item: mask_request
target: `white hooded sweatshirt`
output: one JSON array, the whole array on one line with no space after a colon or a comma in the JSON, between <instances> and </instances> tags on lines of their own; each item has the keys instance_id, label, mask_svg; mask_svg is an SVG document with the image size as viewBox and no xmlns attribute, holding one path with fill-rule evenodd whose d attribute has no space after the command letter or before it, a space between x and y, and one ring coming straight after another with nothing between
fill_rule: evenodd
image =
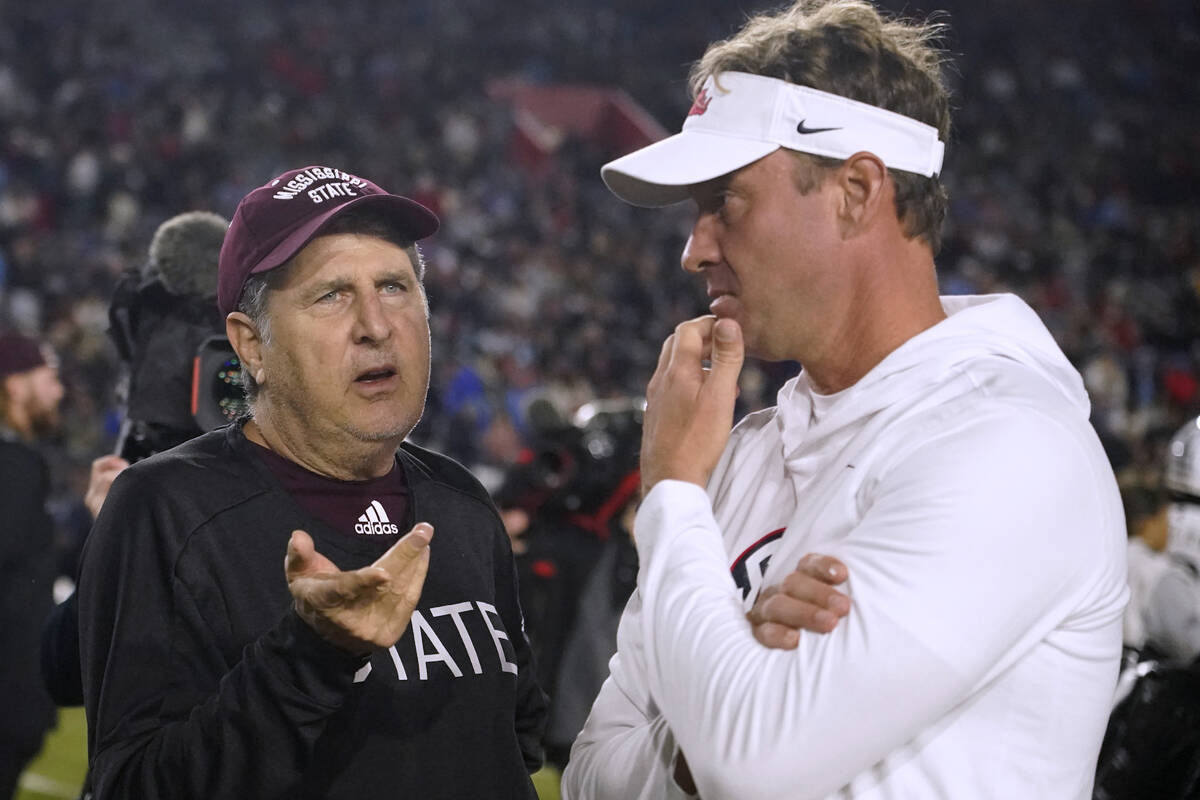
<instances>
[{"instance_id":1,"label":"white hooded sweatshirt","mask_svg":"<svg viewBox=\"0 0 1200 800\"><path fill-rule=\"evenodd\" d=\"M943 298L949 318L906 342L848 390L827 398L815 395L803 373L780 390L777 407L747 417L736 428L706 491L690 483L663 480L647 495L634 526L641 562L638 587L623 616L610 674L573 749L563 788L569 800L685 797L671 778L675 750L683 750L703 800L854 798L877 800L1067 800L1088 798L1119 667L1122 611L1126 601L1124 519L1113 474L1092 427L1084 385L1033 311L1012 295ZM762 587L779 583L810 551L836 556L848 566L851 611L831 634L802 633L796 650L771 650L756 643L744 615Z\"/></svg>"}]
</instances>

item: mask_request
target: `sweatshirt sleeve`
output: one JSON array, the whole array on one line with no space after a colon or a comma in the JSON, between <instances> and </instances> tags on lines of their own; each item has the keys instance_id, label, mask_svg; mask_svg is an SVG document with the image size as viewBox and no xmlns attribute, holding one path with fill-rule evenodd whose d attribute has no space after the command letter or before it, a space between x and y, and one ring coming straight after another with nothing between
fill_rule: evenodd
<instances>
[{"instance_id":1,"label":"sweatshirt sleeve","mask_svg":"<svg viewBox=\"0 0 1200 800\"><path fill-rule=\"evenodd\" d=\"M350 655L325 642L291 611L240 653L224 654L190 594L174 574L175 551L186 521L164 498L165 491L131 469L117 478L85 548L79 585L80 639L92 782L97 798L142 797L162 800L223 797L279 798L292 796L329 716L338 709L365 659Z\"/></svg>"},{"instance_id":2,"label":"sweatshirt sleeve","mask_svg":"<svg viewBox=\"0 0 1200 800\"><path fill-rule=\"evenodd\" d=\"M1052 423L1007 420L1005 425L978 425L933 437L891 468L859 526L828 550L848 565L852 612L831 635L802 634L796 650L770 650L755 642L730 575L721 536L704 489L688 483L664 480L649 493L636 521L642 607L637 638L644 643L645 686L687 758L701 797L708 799L822 798L912 739L1028 652L1064 618L1087 571L1096 565L1087 552L1101 546L1097 532L1112 527L1094 493L1099 479L1093 459ZM619 718L611 713L605 726L611 728Z\"/></svg>"},{"instance_id":3,"label":"sweatshirt sleeve","mask_svg":"<svg viewBox=\"0 0 1200 800\"><path fill-rule=\"evenodd\" d=\"M42 678L50 695L58 706L79 706L83 703L79 645L78 594L73 592L66 600L54 608L43 626L41 644L41 668Z\"/></svg>"},{"instance_id":4,"label":"sweatshirt sleeve","mask_svg":"<svg viewBox=\"0 0 1200 800\"><path fill-rule=\"evenodd\" d=\"M562 800L683 800L689 796L676 785L673 778L673 762L677 746L670 729L649 695L644 676L643 649L637 637L641 628L642 600L635 589L621 618L617 634L618 652L610 661L610 675L601 688L584 727L575 740L562 782Z\"/></svg>"}]
</instances>

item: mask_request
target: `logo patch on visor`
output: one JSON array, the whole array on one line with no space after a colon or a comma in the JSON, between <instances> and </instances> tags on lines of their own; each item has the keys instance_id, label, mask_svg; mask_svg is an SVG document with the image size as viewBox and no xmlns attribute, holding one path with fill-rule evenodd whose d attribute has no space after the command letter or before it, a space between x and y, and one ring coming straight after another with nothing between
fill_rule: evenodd
<instances>
[{"instance_id":1,"label":"logo patch on visor","mask_svg":"<svg viewBox=\"0 0 1200 800\"><path fill-rule=\"evenodd\" d=\"M697 96L687 115L689 117L702 115L706 112L711 101L711 97L708 93L707 88L703 88Z\"/></svg>"},{"instance_id":2,"label":"logo patch on visor","mask_svg":"<svg viewBox=\"0 0 1200 800\"><path fill-rule=\"evenodd\" d=\"M812 134L838 130L842 129L839 127L807 128L805 125L806 120L801 120L798 124L796 129L798 134Z\"/></svg>"}]
</instances>

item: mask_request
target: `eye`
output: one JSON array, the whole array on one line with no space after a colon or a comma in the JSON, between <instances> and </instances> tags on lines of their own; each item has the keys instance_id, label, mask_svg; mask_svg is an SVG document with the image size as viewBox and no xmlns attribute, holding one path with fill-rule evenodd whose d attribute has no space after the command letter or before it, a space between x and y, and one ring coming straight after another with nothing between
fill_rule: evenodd
<instances>
[{"instance_id":1,"label":"eye","mask_svg":"<svg viewBox=\"0 0 1200 800\"><path fill-rule=\"evenodd\" d=\"M380 285L380 290L383 294L390 295L402 294L408 291L408 287L404 282L395 280L385 282Z\"/></svg>"},{"instance_id":2,"label":"eye","mask_svg":"<svg viewBox=\"0 0 1200 800\"><path fill-rule=\"evenodd\" d=\"M727 222L729 217L730 209L730 196L728 192L723 190L715 194L714 199L714 211L722 222Z\"/></svg>"},{"instance_id":3,"label":"eye","mask_svg":"<svg viewBox=\"0 0 1200 800\"><path fill-rule=\"evenodd\" d=\"M331 303L337 300L340 295L340 290L335 289L329 291L317 298L316 303L326 304Z\"/></svg>"}]
</instances>

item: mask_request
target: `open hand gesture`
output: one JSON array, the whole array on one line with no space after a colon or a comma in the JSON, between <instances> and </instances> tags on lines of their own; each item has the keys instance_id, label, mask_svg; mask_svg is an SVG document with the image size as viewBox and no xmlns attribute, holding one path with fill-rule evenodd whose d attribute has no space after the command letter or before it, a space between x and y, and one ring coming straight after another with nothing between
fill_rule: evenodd
<instances>
[{"instance_id":1,"label":"open hand gesture","mask_svg":"<svg viewBox=\"0 0 1200 800\"><path fill-rule=\"evenodd\" d=\"M289 542L285 562L285 573L297 612L304 621L326 640L353 654L366 654L376 649L390 647L403 635L421 595L429 561L429 547L434 529L427 523L419 523L372 564L354 571L343 571L315 550L312 538L304 531L295 529Z\"/></svg>"}]
</instances>

